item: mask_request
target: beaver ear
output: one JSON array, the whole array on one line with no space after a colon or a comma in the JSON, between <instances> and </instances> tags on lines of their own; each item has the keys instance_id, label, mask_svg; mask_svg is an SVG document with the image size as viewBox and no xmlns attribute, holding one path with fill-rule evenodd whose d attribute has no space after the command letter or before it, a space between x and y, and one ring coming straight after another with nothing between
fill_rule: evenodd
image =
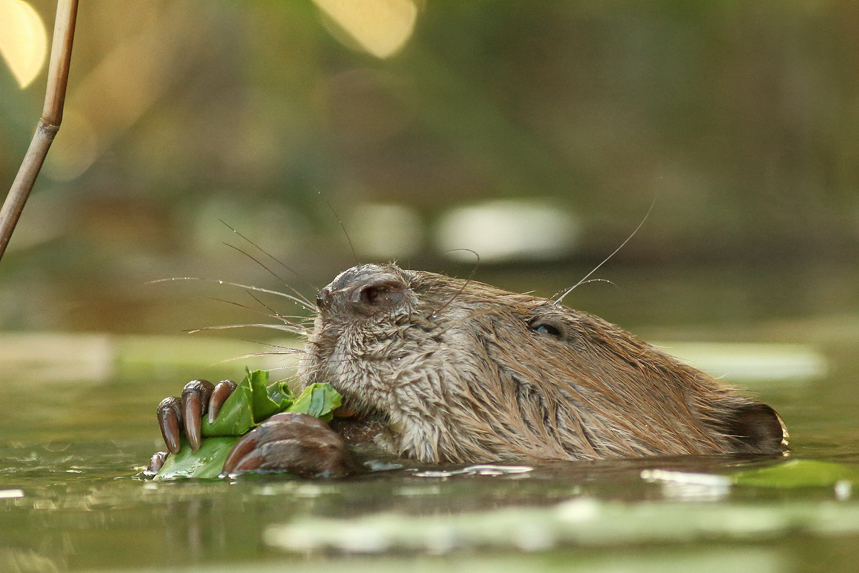
<instances>
[{"instance_id":1,"label":"beaver ear","mask_svg":"<svg viewBox=\"0 0 859 573\"><path fill-rule=\"evenodd\" d=\"M758 453L776 453L786 450L788 433L784 424L778 414L768 405L761 403L754 402L735 408L726 421L726 429L729 435L733 437L740 451Z\"/></svg>"}]
</instances>

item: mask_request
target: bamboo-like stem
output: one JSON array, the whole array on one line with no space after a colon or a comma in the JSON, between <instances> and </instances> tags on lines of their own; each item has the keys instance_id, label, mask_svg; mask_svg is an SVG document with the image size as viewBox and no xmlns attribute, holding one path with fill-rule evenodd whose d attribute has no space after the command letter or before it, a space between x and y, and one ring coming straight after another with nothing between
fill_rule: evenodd
<instances>
[{"instance_id":1,"label":"bamboo-like stem","mask_svg":"<svg viewBox=\"0 0 859 573\"><path fill-rule=\"evenodd\" d=\"M34 136L0 213L0 258L2 258L12 233L19 219L25 203L32 189L53 140L59 129L62 119L76 19L78 0L58 0L56 19L53 35L44 108Z\"/></svg>"}]
</instances>

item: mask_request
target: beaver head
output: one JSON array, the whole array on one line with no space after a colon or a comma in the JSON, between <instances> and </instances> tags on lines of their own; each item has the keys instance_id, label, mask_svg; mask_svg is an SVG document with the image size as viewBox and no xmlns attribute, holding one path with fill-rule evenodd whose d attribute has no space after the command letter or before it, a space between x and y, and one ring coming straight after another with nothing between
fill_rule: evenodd
<instances>
[{"instance_id":1,"label":"beaver head","mask_svg":"<svg viewBox=\"0 0 859 573\"><path fill-rule=\"evenodd\" d=\"M386 428L385 442L397 454L428 462L484 462L521 458L580 460L658 455L737 453L774 453L784 450L787 433L779 417L769 406L744 397L708 375L681 362L606 321L546 299L503 291L488 285L427 272L404 270L394 265L360 265L343 272L317 295L318 314L299 371L303 383L328 382L344 396L344 406L363 418L381 421Z\"/></svg>"}]
</instances>

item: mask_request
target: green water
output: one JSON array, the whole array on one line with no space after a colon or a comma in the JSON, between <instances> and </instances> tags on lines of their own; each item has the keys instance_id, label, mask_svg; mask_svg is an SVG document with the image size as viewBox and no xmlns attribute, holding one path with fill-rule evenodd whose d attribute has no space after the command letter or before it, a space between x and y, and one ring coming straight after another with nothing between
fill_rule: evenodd
<instances>
[{"instance_id":1,"label":"green water","mask_svg":"<svg viewBox=\"0 0 859 573\"><path fill-rule=\"evenodd\" d=\"M614 276L632 295L611 288L577 293L576 305L604 314L645 337L707 365L707 369L733 371L730 378L776 408L790 428L792 452L786 459L732 458L677 458L485 468L402 468L368 473L341 481L313 481L267 476L232 481L153 483L137 476L160 440L153 412L161 397L176 393L188 378L241 372L241 364L201 369L192 354L178 361L176 339L113 339L112 370L87 379L52 379L37 368L4 374L4 398L0 404L0 571L263 571L299 568L303 571L353 570L478 571L538 570L611 571L853 571L859 556L859 485L850 476L859 471L859 391L855 382L859 373L859 315L843 273L820 279L817 290L835 295L802 305L782 276L749 276L716 290L710 276L696 272L635 279L631 271ZM836 463L848 477L792 484L735 485L725 476L795 460ZM651 303L683 309L664 322L652 321L642 301L649 296ZM769 300L770 306L748 318L748 301ZM710 317L713 305L734 310L722 321ZM212 363L212 356L200 356L199 365Z\"/></svg>"}]
</instances>

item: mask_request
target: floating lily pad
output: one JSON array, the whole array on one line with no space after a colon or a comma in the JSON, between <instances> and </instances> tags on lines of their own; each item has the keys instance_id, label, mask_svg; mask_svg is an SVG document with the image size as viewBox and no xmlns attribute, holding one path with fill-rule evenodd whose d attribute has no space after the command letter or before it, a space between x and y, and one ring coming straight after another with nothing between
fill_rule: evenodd
<instances>
[{"instance_id":1,"label":"floating lily pad","mask_svg":"<svg viewBox=\"0 0 859 573\"><path fill-rule=\"evenodd\" d=\"M729 476L736 485L763 487L787 488L802 487L829 487L841 482L855 482L859 480L859 472L850 467L835 463L811 460L791 460L780 465L738 472Z\"/></svg>"}]
</instances>

